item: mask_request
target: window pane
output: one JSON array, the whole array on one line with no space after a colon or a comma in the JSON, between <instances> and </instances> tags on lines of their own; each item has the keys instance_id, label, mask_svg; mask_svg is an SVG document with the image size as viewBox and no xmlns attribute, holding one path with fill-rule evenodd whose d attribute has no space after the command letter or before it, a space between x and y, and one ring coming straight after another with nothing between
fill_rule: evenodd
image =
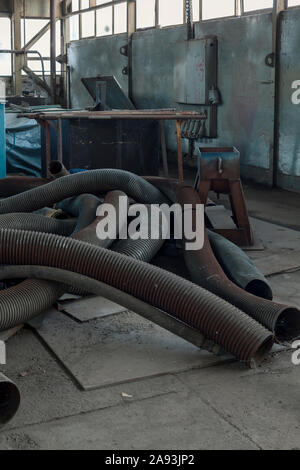
<instances>
[{"instance_id":1,"label":"window pane","mask_svg":"<svg viewBox=\"0 0 300 470\"><path fill-rule=\"evenodd\" d=\"M0 49L11 49L11 22L9 18L0 18ZM0 76L6 76L12 74L11 65L11 54L0 54Z\"/></svg>"},{"instance_id":2,"label":"window pane","mask_svg":"<svg viewBox=\"0 0 300 470\"><path fill-rule=\"evenodd\" d=\"M244 0L244 10L245 12L250 11L261 10L259 9L273 8L273 0Z\"/></svg>"},{"instance_id":3,"label":"window pane","mask_svg":"<svg viewBox=\"0 0 300 470\"><path fill-rule=\"evenodd\" d=\"M80 39L79 38L79 15L75 15L70 18L70 39L71 41Z\"/></svg>"},{"instance_id":4,"label":"window pane","mask_svg":"<svg viewBox=\"0 0 300 470\"><path fill-rule=\"evenodd\" d=\"M78 11L79 9L79 0L72 0L72 9L73 13L74 11Z\"/></svg>"},{"instance_id":5,"label":"window pane","mask_svg":"<svg viewBox=\"0 0 300 470\"><path fill-rule=\"evenodd\" d=\"M96 19L97 25L97 36L103 36L112 34L112 8L111 6L109 7L103 8L97 11Z\"/></svg>"},{"instance_id":6,"label":"window pane","mask_svg":"<svg viewBox=\"0 0 300 470\"><path fill-rule=\"evenodd\" d=\"M159 24L162 26L174 25L183 23L183 0L159 0Z\"/></svg>"},{"instance_id":7,"label":"window pane","mask_svg":"<svg viewBox=\"0 0 300 470\"><path fill-rule=\"evenodd\" d=\"M288 7L297 6L299 6L300 4L300 0L288 0Z\"/></svg>"},{"instance_id":8,"label":"window pane","mask_svg":"<svg viewBox=\"0 0 300 470\"><path fill-rule=\"evenodd\" d=\"M95 13L96 12L92 11L90 12L82 13L82 38L94 36L95 34Z\"/></svg>"},{"instance_id":9,"label":"window pane","mask_svg":"<svg viewBox=\"0 0 300 470\"><path fill-rule=\"evenodd\" d=\"M193 0L193 21L199 21L200 17L200 4L199 0Z\"/></svg>"},{"instance_id":10,"label":"window pane","mask_svg":"<svg viewBox=\"0 0 300 470\"><path fill-rule=\"evenodd\" d=\"M44 58L45 57L49 57L50 55L50 32L49 30L29 49L32 50L38 50ZM56 23L56 55L59 55L61 50L60 26L60 22L59 19Z\"/></svg>"},{"instance_id":11,"label":"window pane","mask_svg":"<svg viewBox=\"0 0 300 470\"><path fill-rule=\"evenodd\" d=\"M125 3L120 3L122 4L115 5L114 8L114 33L117 34L122 33L127 31L127 4Z\"/></svg>"},{"instance_id":12,"label":"window pane","mask_svg":"<svg viewBox=\"0 0 300 470\"><path fill-rule=\"evenodd\" d=\"M86 9L90 7L89 0L81 0L81 9Z\"/></svg>"},{"instance_id":13,"label":"window pane","mask_svg":"<svg viewBox=\"0 0 300 470\"><path fill-rule=\"evenodd\" d=\"M203 0L203 20L229 16L233 16L235 13L235 5L234 0L222 0L221 2L218 0ZM263 0L258 0L261 1Z\"/></svg>"},{"instance_id":14,"label":"window pane","mask_svg":"<svg viewBox=\"0 0 300 470\"><path fill-rule=\"evenodd\" d=\"M5 76L10 75L12 74L11 65L11 54L0 54L0 76Z\"/></svg>"},{"instance_id":15,"label":"window pane","mask_svg":"<svg viewBox=\"0 0 300 470\"><path fill-rule=\"evenodd\" d=\"M137 16L137 28L155 27L155 0L136 0Z\"/></svg>"},{"instance_id":16,"label":"window pane","mask_svg":"<svg viewBox=\"0 0 300 470\"><path fill-rule=\"evenodd\" d=\"M36 60L28 60L28 67L38 75L42 75L42 69L41 62ZM45 75L49 75L50 73L50 61L46 61L48 60L44 61Z\"/></svg>"},{"instance_id":17,"label":"window pane","mask_svg":"<svg viewBox=\"0 0 300 470\"><path fill-rule=\"evenodd\" d=\"M26 19L25 22L25 36L26 44L31 39L48 23L49 23L49 20L33 19ZM22 20L21 23L21 38L22 48L24 45L24 20Z\"/></svg>"},{"instance_id":18,"label":"window pane","mask_svg":"<svg viewBox=\"0 0 300 470\"><path fill-rule=\"evenodd\" d=\"M111 2L113 0L96 0L96 5L100 5Z\"/></svg>"}]
</instances>

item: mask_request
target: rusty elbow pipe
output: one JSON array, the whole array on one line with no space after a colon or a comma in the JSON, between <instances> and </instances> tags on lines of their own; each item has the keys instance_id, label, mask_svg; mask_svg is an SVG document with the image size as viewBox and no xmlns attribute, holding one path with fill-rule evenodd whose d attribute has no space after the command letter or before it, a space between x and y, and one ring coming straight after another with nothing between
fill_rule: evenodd
<instances>
[{"instance_id":1,"label":"rusty elbow pipe","mask_svg":"<svg viewBox=\"0 0 300 470\"><path fill-rule=\"evenodd\" d=\"M12 419L18 410L20 403L20 393L18 388L15 383L14 383L4 375L0 372L0 426L4 425Z\"/></svg>"},{"instance_id":2,"label":"rusty elbow pipe","mask_svg":"<svg viewBox=\"0 0 300 470\"><path fill-rule=\"evenodd\" d=\"M69 171L67 170L63 164L59 161L51 161L49 165L49 170L52 176L56 179L66 176L70 175Z\"/></svg>"}]
</instances>

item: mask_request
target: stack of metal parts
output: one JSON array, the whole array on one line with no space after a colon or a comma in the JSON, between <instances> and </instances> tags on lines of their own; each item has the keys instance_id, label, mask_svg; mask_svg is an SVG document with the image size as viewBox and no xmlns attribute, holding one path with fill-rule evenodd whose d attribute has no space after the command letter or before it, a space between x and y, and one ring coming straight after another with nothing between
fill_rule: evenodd
<instances>
[{"instance_id":1,"label":"stack of metal parts","mask_svg":"<svg viewBox=\"0 0 300 470\"><path fill-rule=\"evenodd\" d=\"M0 280L7 283L17 279L25 280L0 291L0 331L22 324L46 310L70 289L82 295L86 293L100 295L118 303L182 337L199 347L216 353L225 350L250 367L261 362L267 355L275 341L290 341L300 335L300 313L298 309L273 303L271 290L266 281L240 249L228 243L222 238L206 232L204 248L196 252L185 252L185 261L194 283L150 263L165 243L162 237L156 240L100 240L96 235L96 227L102 216L96 216L97 208L104 202L112 204L118 215L120 195L124 197L127 204L138 203L147 205L180 203L184 209L186 204L200 205L199 196L194 189L177 181L158 178L144 178L122 170L94 170L71 175L56 161L51 167L53 180L49 182L24 180L22 186L24 192L12 194L16 183L13 179L0 181L0 228ZM14 387L9 387L3 379L0 383L0 415L11 417L18 408L19 400ZM216 256L211 248L210 237ZM117 226L116 233L123 227ZM1 392L5 383L5 393Z\"/></svg>"}]
</instances>

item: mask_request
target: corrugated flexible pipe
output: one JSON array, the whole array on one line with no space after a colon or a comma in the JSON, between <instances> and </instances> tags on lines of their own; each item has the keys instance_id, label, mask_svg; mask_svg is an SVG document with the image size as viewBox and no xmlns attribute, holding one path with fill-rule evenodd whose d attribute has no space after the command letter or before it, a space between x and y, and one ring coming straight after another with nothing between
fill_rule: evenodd
<instances>
[{"instance_id":1,"label":"corrugated flexible pipe","mask_svg":"<svg viewBox=\"0 0 300 470\"><path fill-rule=\"evenodd\" d=\"M197 284L214 293L249 315L274 333L279 342L291 341L300 335L300 313L299 309L293 307L272 302L255 296L247 292L240 288L228 279L215 257L208 238L207 232L205 230L205 244L202 250L195 252L185 252L185 260L193 281ZM148 177L147 180L154 185L173 202L197 204L201 203L198 193L190 187L174 179L171 180L158 177Z\"/></svg>"},{"instance_id":2,"label":"corrugated flexible pipe","mask_svg":"<svg viewBox=\"0 0 300 470\"><path fill-rule=\"evenodd\" d=\"M123 191L137 202L148 204L162 203L169 202L158 189L153 186L143 178L127 171L112 169L103 169L99 170L92 170L85 172L67 176L57 179L45 185L5 199L0 201L0 214L15 212L31 212L46 206L50 206L67 198L82 194L87 192L92 193L104 193L114 190L119 190Z\"/></svg>"},{"instance_id":3,"label":"corrugated flexible pipe","mask_svg":"<svg viewBox=\"0 0 300 470\"><path fill-rule=\"evenodd\" d=\"M29 278L16 285L4 290L0 291L0 332L20 324L25 323L39 314L52 306L66 290L61 284L46 282L42 280ZM22 214L10 214L0 215L0 228L4 228L27 229L31 231L44 232L48 232L48 229L65 228L63 221L49 218L35 214ZM84 216L86 206L89 219L85 217L84 220L95 219L96 210L100 202L94 195L83 195L89 197L77 198L81 200L71 204ZM117 204L116 194L110 193L105 200ZM82 288L76 289L71 288L71 292L81 296L87 293ZM95 230L93 242L101 242L97 239ZM90 231L90 237L89 242L92 242ZM85 231L82 232L84 237ZM117 192L118 196L121 192ZM76 236L80 236L79 232Z\"/></svg>"},{"instance_id":4,"label":"corrugated flexible pipe","mask_svg":"<svg viewBox=\"0 0 300 470\"><path fill-rule=\"evenodd\" d=\"M159 225L157 232L158 239L153 239L150 237L147 239L133 239L129 238L125 240L120 239L115 241L111 247L112 251L123 254L141 261L148 262L152 260L162 247L164 243L162 236L161 228ZM147 215L148 229L151 228L151 205L146 206L148 213ZM138 229L136 233L139 233L139 229ZM142 214L140 218L143 218Z\"/></svg>"},{"instance_id":5,"label":"corrugated flexible pipe","mask_svg":"<svg viewBox=\"0 0 300 470\"><path fill-rule=\"evenodd\" d=\"M46 217L42 215L37 214L17 213L12 213L10 214L4 214L0 215L0 228L3 228L22 230L36 231L46 233L58 234L64 236L70 236L74 229L76 224L74 220L65 220Z\"/></svg>"},{"instance_id":6,"label":"corrugated flexible pipe","mask_svg":"<svg viewBox=\"0 0 300 470\"><path fill-rule=\"evenodd\" d=\"M205 241L203 249L196 251L185 251L185 261L194 282L204 288L225 300L247 314L273 332L279 342L290 341L300 336L300 311L296 308L272 302L255 296L243 290L228 279L215 257L210 244L207 232L205 229ZM190 187L178 186L178 201L182 204L186 204L188 200L193 205L201 203L198 193Z\"/></svg>"},{"instance_id":7,"label":"corrugated flexible pipe","mask_svg":"<svg viewBox=\"0 0 300 470\"><path fill-rule=\"evenodd\" d=\"M160 310L122 291L88 277L72 272L60 269L42 266L19 266L4 266L2 265L0 269L0 280L9 279L14 279L19 276L58 282L67 285L72 286L77 289L83 289L95 295L103 297L113 302L117 302L129 310L136 313L189 342L199 348L206 350L215 354L221 354L223 351L220 346L206 339L199 331L180 321Z\"/></svg>"},{"instance_id":8,"label":"corrugated flexible pipe","mask_svg":"<svg viewBox=\"0 0 300 470\"><path fill-rule=\"evenodd\" d=\"M199 330L207 339L211 340L243 362L249 365L254 361L259 362L264 358L272 346L274 338L272 334L257 322L233 306L211 293L180 277L156 267L114 252L72 239L49 234L10 230L0 230L0 264L17 265L35 265L61 268L87 276L121 290L149 304L166 312L187 324Z\"/></svg>"},{"instance_id":9,"label":"corrugated flexible pipe","mask_svg":"<svg viewBox=\"0 0 300 470\"><path fill-rule=\"evenodd\" d=\"M97 226L103 219L109 227L114 227L116 238L121 231L127 226L127 216L129 204L129 200L126 194L121 191L110 191L105 197L104 204L110 204L114 209L114 214L107 213L102 216L96 216L96 210L94 214L93 222L78 232L73 234L72 238L106 248L110 247L114 241L114 239L109 237L101 239L97 235Z\"/></svg>"}]
</instances>

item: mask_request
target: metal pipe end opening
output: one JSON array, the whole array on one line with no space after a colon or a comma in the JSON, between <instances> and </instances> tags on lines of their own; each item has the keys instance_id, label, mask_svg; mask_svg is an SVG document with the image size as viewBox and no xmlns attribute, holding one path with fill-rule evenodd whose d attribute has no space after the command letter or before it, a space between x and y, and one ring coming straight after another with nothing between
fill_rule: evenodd
<instances>
[{"instance_id":1,"label":"metal pipe end opening","mask_svg":"<svg viewBox=\"0 0 300 470\"><path fill-rule=\"evenodd\" d=\"M276 339L280 342L286 342L294 340L300 336L300 311L296 308L290 307L286 307L280 314L277 319L275 326L275 333Z\"/></svg>"},{"instance_id":2,"label":"metal pipe end opening","mask_svg":"<svg viewBox=\"0 0 300 470\"><path fill-rule=\"evenodd\" d=\"M273 299L273 293L271 288L267 283L262 280L258 279L249 282L246 287L245 290L249 293L261 298L272 301Z\"/></svg>"},{"instance_id":3,"label":"metal pipe end opening","mask_svg":"<svg viewBox=\"0 0 300 470\"><path fill-rule=\"evenodd\" d=\"M15 384L2 374L0 372L0 426L4 425L12 419L18 410L20 403L20 394L19 390Z\"/></svg>"},{"instance_id":4,"label":"metal pipe end opening","mask_svg":"<svg viewBox=\"0 0 300 470\"><path fill-rule=\"evenodd\" d=\"M250 368L255 368L263 362L267 357L274 344L274 336L270 334L265 340L259 347L256 351L252 358L250 362Z\"/></svg>"}]
</instances>

